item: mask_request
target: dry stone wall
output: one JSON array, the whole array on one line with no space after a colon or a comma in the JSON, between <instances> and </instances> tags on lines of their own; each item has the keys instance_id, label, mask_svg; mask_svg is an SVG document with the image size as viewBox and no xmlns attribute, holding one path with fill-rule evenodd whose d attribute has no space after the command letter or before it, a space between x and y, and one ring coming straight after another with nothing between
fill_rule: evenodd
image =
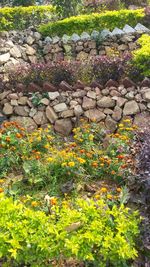
<instances>
[{"instance_id":1,"label":"dry stone wall","mask_svg":"<svg viewBox=\"0 0 150 267\"><path fill-rule=\"evenodd\" d=\"M71 36L64 35L61 39L57 36L53 37L47 37L43 39L40 33L33 28L29 28L28 30L18 32L16 31L4 32L0 33L0 74L6 73L8 68L14 68L14 66L18 64L33 63L42 63L51 61L68 60L72 59L79 60L84 60L97 55L108 55L112 54L112 49L121 53L123 53L126 51L131 51L137 48L136 40L144 33L149 33L150 31L149 29L139 23L133 28L127 25L122 29L115 28L111 33L109 30L104 30L101 32L93 31L90 36L88 33L84 32L80 36L75 33Z\"/></svg>"},{"instance_id":2,"label":"dry stone wall","mask_svg":"<svg viewBox=\"0 0 150 267\"><path fill-rule=\"evenodd\" d=\"M4 91L0 94L0 110L2 111L0 114L0 124L5 120L16 121L22 124L22 123L30 130L36 129L38 127L45 127L48 123L52 124L56 131L64 135L69 135L74 127L82 117L87 118L89 121L94 120L98 123L102 124L102 126L111 132L115 131L119 122L124 118L129 116L141 125L143 122L150 123L150 80L146 78L142 83L141 86L137 86L127 78L123 80L122 85L114 85L112 80L104 87L85 87L82 89L78 89L75 91L59 91L47 92L47 94L42 95L42 93L38 92L34 94L30 93L26 94L22 92L17 93L10 90ZM39 100L35 105L35 98Z\"/></svg>"}]
</instances>

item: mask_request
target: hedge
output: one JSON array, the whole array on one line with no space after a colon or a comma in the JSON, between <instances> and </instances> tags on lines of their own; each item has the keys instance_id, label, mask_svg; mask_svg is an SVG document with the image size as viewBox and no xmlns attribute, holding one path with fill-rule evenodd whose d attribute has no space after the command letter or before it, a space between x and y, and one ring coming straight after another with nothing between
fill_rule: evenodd
<instances>
[{"instance_id":1,"label":"hedge","mask_svg":"<svg viewBox=\"0 0 150 267\"><path fill-rule=\"evenodd\" d=\"M150 36L146 34L145 34L141 36L141 37L138 41L141 47L135 51L133 53L133 63L141 72L144 76L150 77Z\"/></svg>"},{"instance_id":2,"label":"hedge","mask_svg":"<svg viewBox=\"0 0 150 267\"><path fill-rule=\"evenodd\" d=\"M46 20L50 20L56 13L55 14L55 9L54 7L50 5L51 6L40 6L20 7L16 7L12 8L10 7L0 8L0 31L3 31L8 30L6 31L13 30L22 30L29 27L30 26L35 26L40 24L44 21Z\"/></svg>"},{"instance_id":3,"label":"hedge","mask_svg":"<svg viewBox=\"0 0 150 267\"><path fill-rule=\"evenodd\" d=\"M39 31L45 36L52 36L56 35L61 36L64 34L71 35L74 33L76 33L80 34L84 31L88 32L92 32L92 30L97 30L99 31L104 29L105 28L112 30L116 27L122 28L125 24L129 24L131 26L135 26L138 22L142 22L145 15L144 13L144 9L140 9L136 10L128 10L112 11L108 11L100 14L96 13L95 13L88 15L83 15L71 17L66 19L55 22L51 22L47 24L39 26Z\"/></svg>"}]
</instances>

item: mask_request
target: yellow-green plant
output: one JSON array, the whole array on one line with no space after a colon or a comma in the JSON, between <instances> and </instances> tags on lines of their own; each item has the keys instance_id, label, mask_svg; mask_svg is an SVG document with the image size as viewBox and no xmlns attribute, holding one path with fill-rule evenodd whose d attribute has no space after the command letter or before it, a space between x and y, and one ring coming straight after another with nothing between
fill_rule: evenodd
<instances>
[{"instance_id":1,"label":"yellow-green plant","mask_svg":"<svg viewBox=\"0 0 150 267\"><path fill-rule=\"evenodd\" d=\"M61 36L64 34L72 35L70 34L76 33L81 34L83 31L92 32L92 30L98 30L98 31L102 30L106 28L110 30L114 29L116 27L124 27L125 24L128 24L132 26L135 26L137 22L142 22L145 15L144 16L144 11L143 9L139 9L137 10L128 10L112 11L108 11L103 13L97 14L99 13L95 13L88 15L83 15L74 17L66 18L66 19L55 22L51 22L47 24L43 25L42 24L39 28L40 32L45 36L52 35L57 35Z\"/></svg>"},{"instance_id":2,"label":"yellow-green plant","mask_svg":"<svg viewBox=\"0 0 150 267\"><path fill-rule=\"evenodd\" d=\"M9 7L1 8L0 11L0 31L21 29L21 30L26 28L30 26L34 26L39 24L43 22L46 19L52 19L52 18L55 14L55 8L52 6L32 6L28 7L15 7L13 8Z\"/></svg>"},{"instance_id":3,"label":"yellow-green plant","mask_svg":"<svg viewBox=\"0 0 150 267\"><path fill-rule=\"evenodd\" d=\"M139 43L141 47L135 51L133 53L133 64L141 71L144 76L150 77L150 36L146 34L145 34L140 37L142 38L139 38L138 43Z\"/></svg>"},{"instance_id":4,"label":"yellow-green plant","mask_svg":"<svg viewBox=\"0 0 150 267\"><path fill-rule=\"evenodd\" d=\"M51 263L55 259L59 266L59 260L74 258L74 259L88 263L93 262L98 267L107 267L105 266L118 267L129 266L128 261L136 258L138 254L136 248L136 239L139 233L139 225L140 219L137 211L133 212L122 204L117 206L115 203L111 209L102 198L99 200L77 198L77 199L71 202L66 200L59 204L55 201L50 200L51 210L51 215L47 216L43 212L27 208L21 203L5 197L1 192L0 197L0 259L4 261L6 266L12 266L29 265L32 267L52 266Z\"/></svg>"}]
</instances>

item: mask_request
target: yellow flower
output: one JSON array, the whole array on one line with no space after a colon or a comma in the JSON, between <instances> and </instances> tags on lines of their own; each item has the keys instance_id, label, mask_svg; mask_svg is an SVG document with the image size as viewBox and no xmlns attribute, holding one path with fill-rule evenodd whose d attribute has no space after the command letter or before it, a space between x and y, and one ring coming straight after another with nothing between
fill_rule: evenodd
<instances>
[{"instance_id":1,"label":"yellow flower","mask_svg":"<svg viewBox=\"0 0 150 267\"><path fill-rule=\"evenodd\" d=\"M107 197L107 199L112 200L113 198L114 197L110 194L108 194Z\"/></svg>"},{"instance_id":2,"label":"yellow flower","mask_svg":"<svg viewBox=\"0 0 150 267\"><path fill-rule=\"evenodd\" d=\"M103 187L99 190L103 193L106 193L108 191L107 188Z\"/></svg>"},{"instance_id":3,"label":"yellow flower","mask_svg":"<svg viewBox=\"0 0 150 267\"><path fill-rule=\"evenodd\" d=\"M4 183L4 179L0 179L0 184L3 184Z\"/></svg>"},{"instance_id":4,"label":"yellow flower","mask_svg":"<svg viewBox=\"0 0 150 267\"><path fill-rule=\"evenodd\" d=\"M119 124L119 127L124 127L124 125L123 124Z\"/></svg>"},{"instance_id":5,"label":"yellow flower","mask_svg":"<svg viewBox=\"0 0 150 267\"><path fill-rule=\"evenodd\" d=\"M54 158L51 157L47 158L48 163L49 162L52 162L54 160L52 159Z\"/></svg>"},{"instance_id":6,"label":"yellow flower","mask_svg":"<svg viewBox=\"0 0 150 267\"><path fill-rule=\"evenodd\" d=\"M64 161L61 165L62 167L66 167L67 165L66 161L65 163Z\"/></svg>"},{"instance_id":7,"label":"yellow flower","mask_svg":"<svg viewBox=\"0 0 150 267\"><path fill-rule=\"evenodd\" d=\"M37 139L37 141L41 141L41 136L38 136Z\"/></svg>"},{"instance_id":8,"label":"yellow flower","mask_svg":"<svg viewBox=\"0 0 150 267\"><path fill-rule=\"evenodd\" d=\"M92 134L89 135L89 140L92 141L93 141L94 137L94 135Z\"/></svg>"},{"instance_id":9,"label":"yellow flower","mask_svg":"<svg viewBox=\"0 0 150 267\"><path fill-rule=\"evenodd\" d=\"M50 202L51 206L52 206L57 204L57 199L55 197L51 197L50 200Z\"/></svg>"},{"instance_id":10,"label":"yellow flower","mask_svg":"<svg viewBox=\"0 0 150 267\"><path fill-rule=\"evenodd\" d=\"M130 119L126 119L124 120L123 121L123 122L128 123L132 122L131 121Z\"/></svg>"},{"instance_id":11,"label":"yellow flower","mask_svg":"<svg viewBox=\"0 0 150 267\"><path fill-rule=\"evenodd\" d=\"M68 166L70 167L74 167L75 165L75 163L71 161L72 162L68 162Z\"/></svg>"},{"instance_id":12,"label":"yellow flower","mask_svg":"<svg viewBox=\"0 0 150 267\"><path fill-rule=\"evenodd\" d=\"M87 161L86 160L82 158L78 158L76 159L80 162L79 163L83 164Z\"/></svg>"},{"instance_id":13,"label":"yellow flower","mask_svg":"<svg viewBox=\"0 0 150 267\"><path fill-rule=\"evenodd\" d=\"M49 144L47 144L43 147L47 149L49 148Z\"/></svg>"}]
</instances>

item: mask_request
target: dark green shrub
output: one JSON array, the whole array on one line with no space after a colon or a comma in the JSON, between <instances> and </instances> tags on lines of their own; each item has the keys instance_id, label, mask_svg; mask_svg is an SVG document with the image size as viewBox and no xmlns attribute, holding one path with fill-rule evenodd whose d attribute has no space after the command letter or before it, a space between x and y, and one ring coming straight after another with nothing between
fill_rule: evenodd
<instances>
[{"instance_id":1,"label":"dark green shrub","mask_svg":"<svg viewBox=\"0 0 150 267\"><path fill-rule=\"evenodd\" d=\"M120 27L120 28L124 27L125 24L128 24L132 26L135 26L137 22L142 22L145 15L144 16L144 12L143 8L138 10L128 10L112 11L108 11L100 14L96 13L94 13L90 15L83 15L75 17L71 17L66 19L55 22L51 22L47 24L39 26L39 31L45 36L52 36L57 35L61 36L64 34L73 35L71 34L76 33L80 34L84 31L88 32L92 32L92 30L97 30L99 31L104 29L105 28L109 28L107 29L112 30L116 27Z\"/></svg>"},{"instance_id":2,"label":"dark green shrub","mask_svg":"<svg viewBox=\"0 0 150 267\"><path fill-rule=\"evenodd\" d=\"M55 14L55 8L51 6L31 6L29 7L16 7L12 8L8 7L2 8L0 10L0 31L6 31L19 29L20 30L24 29L30 26L35 26L41 23L45 20L50 20Z\"/></svg>"}]
</instances>

